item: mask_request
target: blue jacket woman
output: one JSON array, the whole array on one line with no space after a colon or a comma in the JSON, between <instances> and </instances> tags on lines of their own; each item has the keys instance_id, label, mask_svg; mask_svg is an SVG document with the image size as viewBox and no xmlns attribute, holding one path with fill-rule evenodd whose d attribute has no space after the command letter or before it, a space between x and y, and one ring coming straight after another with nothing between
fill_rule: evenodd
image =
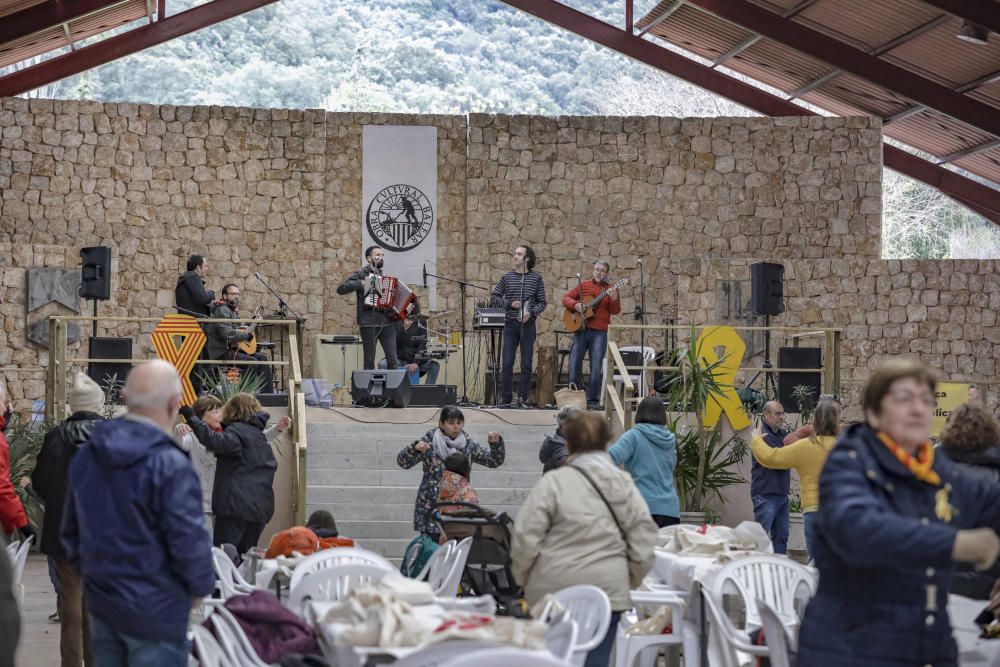
<instances>
[{"instance_id":1,"label":"blue jacket woman","mask_svg":"<svg viewBox=\"0 0 1000 667\"><path fill-rule=\"evenodd\" d=\"M680 519L680 504L673 477L677 461L676 439L674 434L666 428L666 412L664 404L660 398L651 396L643 399L639 404L636 415L636 426L624 433L607 451L616 465L622 466L631 475L651 514L658 527L678 524Z\"/></svg>"},{"instance_id":2,"label":"blue jacket woman","mask_svg":"<svg viewBox=\"0 0 1000 667\"><path fill-rule=\"evenodd\" d=\"M397 462L400 467L408 469L423 462L423 476L416 496L414 515L414 528L417 532L436 537L440 532L431 515L433 506L437 502L442 477L445 469L444 460L453 452L463 452L471 462L492 468L498 468L505 461L505 446L502 438L496 431L488 434L488 448L477 443L463 430L464 416L457 407L449 406L442 409L438 428L428 431L423 438L404 447L397 456Z\"/></svg>"},{"instance_id":3,"label":"blue jacket woman","mask_svg":"<svg viewBox=\"0 0 1000 667\"><path fill-rule=\"evenodd\" d=\"M820 504L815 560L820 575L818 591L806 610L800 633L798 664L820 667L849 665L853 667L954 666L958 660L947 611L949 581L955 560L987 568L996 559L1000 544L994 529L1000 526L1000 485L965 474L944 457L936 456L928 441L934 408L936 380L930 371L916 362L895 359L874 371L865 388L862 401L868 423L852 426L840 439L829 456L820 479Z\"/></svg>"}]
</instances>

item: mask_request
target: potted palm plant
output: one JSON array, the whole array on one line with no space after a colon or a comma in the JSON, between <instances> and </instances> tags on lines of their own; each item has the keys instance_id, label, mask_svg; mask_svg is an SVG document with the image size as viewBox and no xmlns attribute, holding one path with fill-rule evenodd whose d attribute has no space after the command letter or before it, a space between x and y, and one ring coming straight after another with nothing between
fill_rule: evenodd
<instances>
[{"instance_id":1,"label":"potted palm plant","mask_svg":"<svg viewBox=\"0 0 1000 667\"><path fill-rule=\"evenodd\" d=\"M675 483L681 503L682 520L718 521L718 506L725 502L722 490L729 485L745 482L738 468L748 450L746 443L734 433L726 437L721 420L713 426L705 425L704 416L710 401L721 401L727 385L720 382L718 378L724 359L708 363L697 351L697 330L692 325L689 345L674 350L668 355L666 364L676 369L665 374L657 387L665 396L668 411L673 415L669 426L677 437L678 462L674 473Z\"/></svg>"}]
</instances>

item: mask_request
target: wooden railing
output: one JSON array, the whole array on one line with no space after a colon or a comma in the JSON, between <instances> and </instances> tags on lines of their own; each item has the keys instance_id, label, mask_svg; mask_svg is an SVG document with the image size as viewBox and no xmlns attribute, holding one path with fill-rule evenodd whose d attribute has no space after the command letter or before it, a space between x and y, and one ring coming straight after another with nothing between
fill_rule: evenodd
<instances>
[{"instance_id":1,"label":"wooden railing","mask_svg":"<svg viewBox=\"0 0 1000 667\"><path fill-rule=\"evenodd\" d=\"M198 323L249 324L254 321L259 325L278 325L286 328L289 342L289 361L196 360L195 365L204 367L221 366L262 366L283 367L287 369L288 411L293 426L289 434L293 449L293 513L296 524L301 525L305 523L307 435L305 397L302 387L302 334L297 320L283 320L215 319L203 318ZM46 418L51 421L61 420L65 414L68 368L73 365L85 365L91 363L139 363L156 357L135 357L127 359L111 359L83 357L66 358L68 326L69 322L91 322L95 325L117 323L137 323L148 326L150 332L160 322L161 318L68 316L51 316L49 320L49 360L46 378Z\"/></svg>"}]
</instances>

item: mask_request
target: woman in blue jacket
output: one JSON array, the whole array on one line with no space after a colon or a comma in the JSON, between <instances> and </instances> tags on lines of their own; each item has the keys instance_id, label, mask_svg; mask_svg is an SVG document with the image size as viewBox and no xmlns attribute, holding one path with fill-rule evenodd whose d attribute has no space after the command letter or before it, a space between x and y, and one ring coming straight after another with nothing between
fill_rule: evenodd
<instances>
[{"instance_id":1,"label":"woman in blue jacket","mask_svg":"<svg viewBox=\"0 0 1000 667\"><path fill-rule=\"evenodd\" d=\"M639 403L636 414L636 426L625 433L609 448L608 452L615 464L622 466L629 472L650 510L651 515L658 527L678 524L680 520L680 505L673 478L674 471L677 461L676 439L674 434L666 428L667 419L665 405L659 397L648 396Z\"/></svg>"},{"instance_id":2,"label":"woman in blue jacket","mask_svg":"<svg viewBox=\"0 0 1000 667\"><path fill-rule=\"evenodd\" d=\"M851 427L838 441L827 460L821 476L815 562L820 574L818 591L807 608L800 631L798 664L813 667L908 667L915 666L954 667L958 662L947 609L950 576L956 562L972 563L981 570L992 565L1000 551L996 528L1000 526L1000 485L963 472L943 456L936 456L929 439L935 408L936 378L931 370L912 360L894 359L874 370L863 391L862 402L866 422Z\"/></svg>"}]
</instances>

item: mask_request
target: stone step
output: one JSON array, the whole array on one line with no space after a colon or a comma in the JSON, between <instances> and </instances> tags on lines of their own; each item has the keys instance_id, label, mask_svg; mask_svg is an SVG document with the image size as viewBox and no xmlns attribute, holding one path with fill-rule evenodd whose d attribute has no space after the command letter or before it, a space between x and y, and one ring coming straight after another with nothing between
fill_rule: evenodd
<instances>
[{"instance_id":1,"label":"stone step","mask_svg":"<svg viewBox=\"0 0 1000 667\"><path fill-rule=\"evenodd\" d=\"M386 470L310 469L310 484L315 487L361 487L365 486L404 487L415 490L419 486L422 475L422 469L416 467L410 470L392 469ZM478 488L531 489L541 476L541 472L537 469L531 472L509 470L506 465L496 469L475 467L469 479L478 492Z\"/></svg>"},{"instance_id":2,"label":"stone step","mask_svg":"<svg viewBox=\"0 0 1000 667\"><path fill-rule=\"evenodd\" d=\"M376 520L364 521L337 521L338 530L341 536L359 539L400 539L415 535L412 523L412 516L404 520L392 520L380 521Z\"/></svg>"},{"instance_id":3,"label":"stone step","mask_svg":"<svg viewBox=\"0 0 1000 667\"><path fill-rule=\"evenodd\" d=\"M401 470L396 461L396 453L357 453L334 451L319 451L312 445L308 451L307 465L309 470ZM516 472L541 472L542 464L538 459L537 446L530 453L514 452L507 448L504 464L498 469ZM490 469L473 463L473 471ZM419 470L419 466L413 469Z\"/></svg>"},{"instance_id":4,"label":"stone step","mask_svg":"<svg viewBox=\"0 0 1000 667\"><path fill-rule=\"evenodd\" d=\"M412 527L416 489L412 490L406 502L377 504L352 502L346 503L337 503L317 502L310 497L307 503L307 515L317 510L327 510L335 517L339 529L341 522L352 521L360 523L371 521L401 521L406 522ZM513 504L492 503L481 499L484 507L495 512L506 512L510 517L515 517L521 503Z\"/></svg>"},{"instance_id":5,"label":"stone step","mask_svg":"<svg viewBox=\"0 0 1000 667\"><path fill-rule=\"evenodd\" d=\"M415 534L411 534L410 537L402 539L366 539L362 538L357 540L362 548L375 552L397 563L400 562L407 546Z\"/></svg>"},{"instance_id":6,"label":"stone step","mask_svg":"<svg viewBox=\"0 0 1000 667\"><path fill-rule=\"evenodd\" d=\"M384 505L409 504L411 508L417 493L417 486L408 487L383 487L363 486L353 487L311 486L307 490L307 505ZM477 494L482 504L492 507L494 505L509 505L518 506L523 503L530 489L492 488L477 488ZM345 520L352 517L344 516Z\"/></svg>"}]
</instances>

